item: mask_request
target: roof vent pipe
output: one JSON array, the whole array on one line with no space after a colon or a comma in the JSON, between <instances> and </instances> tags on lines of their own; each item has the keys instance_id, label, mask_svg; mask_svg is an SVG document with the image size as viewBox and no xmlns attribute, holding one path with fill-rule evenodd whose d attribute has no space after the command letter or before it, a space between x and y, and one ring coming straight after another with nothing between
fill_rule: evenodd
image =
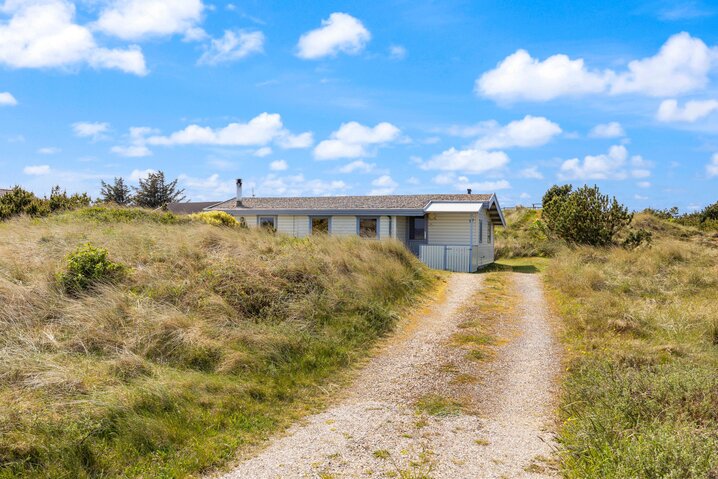
<instances>
[{"instance_id":1,"label":"roof vent pipe","mask_svg":"<svg viewBox=\"0 0 718 479\"><path fill-rule=\"evenodd\" d=\"M236 180L236 206L238 207L242 205L242 179L240 178Z\"/></svg>"},{"instance_id":2,"label":"roof vent pipe","mask_svg":"<svg viewBox=\"0 0 718 479\"><path fill-rule=\"evenodd\" d=\"M470 188L467 189L467 194L470 195L472 194L472 189Z\"/></svg>"}]
</instances>

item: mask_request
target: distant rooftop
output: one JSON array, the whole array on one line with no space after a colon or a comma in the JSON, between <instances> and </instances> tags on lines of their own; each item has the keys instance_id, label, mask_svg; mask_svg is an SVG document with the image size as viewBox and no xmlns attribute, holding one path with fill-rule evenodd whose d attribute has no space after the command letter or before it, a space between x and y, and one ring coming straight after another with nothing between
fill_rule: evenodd
<instances>
[{"instance_id":1,"label":"distant rooftop","mask_svg":"<svg viewBox=\"0 0 718 479\"><path fill-rule=\"evenodd\" d=\"M11 191L10 189L1 189L0 187L0 196L2 196Z\"/></svg>"},{"instance_id":2,"label":"distant rooftop","mask_svg":"<svg viewBox=\"0 0 718 479\"><path fill-rule=\"evenodd\" d=\"M175 214L191 214L201 212L206 209L210 207L218 204L218 202L214 201L212 202L175 202L167 204L167 210Z\"/></svg>"}]
</instances>

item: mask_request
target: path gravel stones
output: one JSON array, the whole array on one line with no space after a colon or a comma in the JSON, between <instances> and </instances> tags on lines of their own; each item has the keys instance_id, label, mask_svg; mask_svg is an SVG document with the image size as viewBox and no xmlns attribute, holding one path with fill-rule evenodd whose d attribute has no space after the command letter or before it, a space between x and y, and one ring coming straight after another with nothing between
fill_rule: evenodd
<instances>
[{"instance_id":1,"label":"path gravel stones","mask_svg":"<svg viewBox=\"0 0 718 479\"><path fill-rule=\"evenodd\" d=\"M536 275L513 273L491 273L511 275L513 293L519 296L518 306L512 314L501 317L495 325L501 341L491 361L469 361L465 352L448 341L468 315L476 314L472 304L482 300L483 275L452 274L445 297L385 344L380 352L361 371L346 395L338 404L296 425L254 457L244 461L223 479L319 478L324 479L353 478L453 479L470 478L540 478L553 476L549 462L554 446L551 434L554 390L559 368L559 349L552 336L540 278ZM464 406L461 412L436 415L417 413L417 401L428 396L458 398ZM465 384L456 381L460 374L477 376L478 381Z\"/></svg>"}]
</instances>

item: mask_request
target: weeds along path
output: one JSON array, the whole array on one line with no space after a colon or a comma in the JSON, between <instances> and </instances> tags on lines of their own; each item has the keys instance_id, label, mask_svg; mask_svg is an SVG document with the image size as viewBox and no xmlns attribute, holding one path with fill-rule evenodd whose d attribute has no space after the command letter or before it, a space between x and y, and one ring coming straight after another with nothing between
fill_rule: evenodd
<instances>
[{"instance_id":1,"label":"weeds along path","mask_svg":"<svg viewBox=\"0 0 718 479\"><path fill-rule=\"evenodd\" d=\"M445 297L388 341L359 374L347 394L338 404L292 428L256 456L245 460L223 479L317 478L324 479L352 478L457 479L461 478L548 477L552 473L547 458L551 456L551 427L552 384L558 372L558 362L539 276L496 272L481 275L453 274L450 278Z\"/></svg>"}]
</instances>

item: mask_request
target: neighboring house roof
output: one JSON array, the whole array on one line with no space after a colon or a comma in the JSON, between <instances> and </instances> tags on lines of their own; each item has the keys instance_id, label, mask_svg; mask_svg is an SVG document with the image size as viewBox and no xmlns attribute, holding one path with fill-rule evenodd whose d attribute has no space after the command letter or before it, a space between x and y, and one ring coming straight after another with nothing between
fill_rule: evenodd
<instances>
[{"instance_id":1,"label":"neighboring house roof","mask_svg":"<svg viewBox=\"0 0 718 479\"><path fill-rule=\"evenodd\" d=\"M496 218L491 218L498 224L503 224L503 218L494 194L424 194L419 195L346 196L302 197L266 197L262 198L252 197L242 198L241 205L237 206L235 198L207 208L207 210L222 210L237 214L356 214L373 215L388 214L419 216L424 214L431 203L467 203L482 204L485 209L496 211Z\"/></svg>"},{"instance_id":2,"label":"neighboring house roof","mask_svg":"<svg viewBox=\"0 0 718 479\"><path fill-rule=\"evenodd\" d=\"M208 208L218 204L215 200L214 202L175 202L167 204L167 210L175 214L189 214L198 213L203 211Z\"/></svg>"},{"instance_id":3,"label":"neighboring house roof","mask_svg":"<svg viewBox=\"0 0 718 479\"><path fill-rule=\"evenodd\" d=\"M0 189L0 196L2 196L10 192L12 190L6 189Z\"/></svg>"}]
</instances>

